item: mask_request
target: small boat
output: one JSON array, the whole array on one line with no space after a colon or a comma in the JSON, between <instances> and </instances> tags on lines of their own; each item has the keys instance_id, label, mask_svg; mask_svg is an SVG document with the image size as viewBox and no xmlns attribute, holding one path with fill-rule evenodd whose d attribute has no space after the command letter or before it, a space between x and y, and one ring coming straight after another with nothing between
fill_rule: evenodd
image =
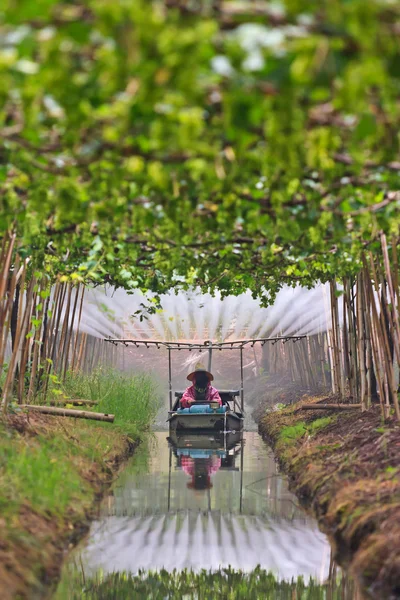
<instances>
[{"instance_id":1,"label":"small boat","mask_svg":"<svg viewBox=\"0 0 400 600\"><path fill-rule=\"evenodd\" d=\"M180 403L183 393L181 390L174 393L176 399L171 411L168 414L168 420L171 431L193 430L198 431L229 431L234 432L243 430L244 417L243 413L236 408L236 397L240 396L240 390L218 390L222 401L222 406L217 402L198 401L194 402L190 408L180 408Z\"/></svg>"}]
</instances>

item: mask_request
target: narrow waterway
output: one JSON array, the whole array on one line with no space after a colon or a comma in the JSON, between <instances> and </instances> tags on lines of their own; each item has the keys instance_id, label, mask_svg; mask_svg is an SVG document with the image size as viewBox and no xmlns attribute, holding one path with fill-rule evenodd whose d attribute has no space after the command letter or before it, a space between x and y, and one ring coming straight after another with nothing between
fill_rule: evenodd
<instances>
[{"instance_id":1,"label":"narrow waterway","mask_svg":"<svg viewBox=\"0 0 400 600\"><path fill-rule=\"evenodd\" d=\"M332 575L329 542L318 529L316 522L299 507L296 497L289 492L286 479L279 472L273 454L256 432L224 436L184 435L169 438L167 432L157 432L141 447L120 476L103 504L99 518L93 523L86 541L74 554L66 571L74 564L79 566L85 580L101 575L122 572L136 574L142 571L166 569L217 570L228 566L249 573L258 566L273 573L279 581L289 581L301 577L316 584L326 583ZM65 576L55 598L65 598ZM354 596L340 595L349 600Z\"/></svg>"}]
</instances>

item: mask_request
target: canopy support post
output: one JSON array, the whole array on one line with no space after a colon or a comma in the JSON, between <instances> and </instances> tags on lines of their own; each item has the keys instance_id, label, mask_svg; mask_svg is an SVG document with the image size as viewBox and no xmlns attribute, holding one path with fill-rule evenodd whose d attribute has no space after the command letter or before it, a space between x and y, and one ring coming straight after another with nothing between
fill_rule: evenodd
<instances>
[{"instance_id":1,"label":"canopy support post","mask_svg":"<svg viewBox=\"0 0 400 600\"><path fill-rule=\"evenodd\" d=\"M172 393L172 373L171 354L171 349L169 346L168 350L168 354L169 374L169 405L171 411L172 409L173 400Z\"/></svg>"},{"instance_id":2,"label":"canopy support post","mask_svg":"<svg viewBox=\"0 0 400 600\"><path fill-rule=\"evenodd\" d=\"M208 372L210 372L211 374L212 358L212 343L210 340L209 344L208 359Z\"/></svg>"},{"instance_id":3,"label":"canopy support post","mask_svg":"<svg viewBox=\"0 0 400 600\"><path fill-rule=\"evenodd\" d=\"M168 487L168 512L170 511L171 497L171 475L172 455L172 449L170 445L169 450L169 468Z\"/></svg>"},{"instance_id":4,"label":"canopy support post","mask_svg":"<svg viewBox=\"0 0 400 600\"><path fill-rule=\"evenodd\" d=\"M240 362L241 382L241 387L240 391L241 401L241 410L243 413L244 409L244 393L243 374L243 346L241 346L240 349Z\"/></svg>"},{"instance_id":5,"label":"canopy support post","mask_svg":"<svg viewBox=\"0 0 400 600\"><path fill-rule=\"evenodd\" d=\"M242 514L243 502L243 476L244 456L244 441L242 436L241 443L241 450L240 471L240 506L239 510L240 514Z\"/></svg>"}]
</instances>

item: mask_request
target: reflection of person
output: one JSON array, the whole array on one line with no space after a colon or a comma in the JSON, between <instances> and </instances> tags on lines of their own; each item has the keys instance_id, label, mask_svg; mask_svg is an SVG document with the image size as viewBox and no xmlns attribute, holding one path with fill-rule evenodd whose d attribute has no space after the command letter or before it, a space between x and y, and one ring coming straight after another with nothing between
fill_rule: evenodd
<instances>
[{"instance_id":1,"label":"reflection of person","mask_svg":"<svg viewBox=\"0 0 400 600\"><path fill-rule=\"evenodd\" d=\"M194 402L199 401L211 402L212 401L217 402L222 405L221 399L217 389L212 386L210 382L213 380L213 375L206 370L201 364L197 364L195 370L186 377L193 384L186 389L181 399L181 408L189 408Z\"/></svg>"},{"instance_id":2,"label":"reflection of person","mask_svg":"<svg viewBox=\"0 0 400 600\"><path fill-rule=\"evenodd\" d=\"M221 458L214 454L210 457L206 458L194 458L190 456L181 456L181 464L183 471L191 477L191 481L186 486L191 489L202 490L210 489L212 486L211 479L211 475L218 471L221 465Z\"/></svg>"}]
</instances>

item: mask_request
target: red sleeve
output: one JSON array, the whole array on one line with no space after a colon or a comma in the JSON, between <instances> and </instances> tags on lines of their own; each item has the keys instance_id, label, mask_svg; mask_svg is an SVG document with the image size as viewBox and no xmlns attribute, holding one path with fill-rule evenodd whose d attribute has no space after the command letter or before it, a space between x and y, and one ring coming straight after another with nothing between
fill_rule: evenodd
<instances>
[{"instance_id":1,"label":"red sleeve","mask_svg":"<svg viewBox=\"0 0 400 600\"><path fill-rule=\"evenodd\" d=\"M181 399L180 404L182 408L189 408L190 406L190 402L189 404L188 400L192 400L194 399L193 390L193 386L189 386L185 391Z\"/></svg>"},{"instance_id":2,"label":"red sleeve","mask_svg":"<svg viewBox=\"0 0 400 600\"><path fill-rule=\"evenodd\" d=\"M222 401L218 391L217 389L211 386L210 387L210 396L209 394L210 401L218 401L220 405L222 405Z\"/></svg>"}]
</instances>

